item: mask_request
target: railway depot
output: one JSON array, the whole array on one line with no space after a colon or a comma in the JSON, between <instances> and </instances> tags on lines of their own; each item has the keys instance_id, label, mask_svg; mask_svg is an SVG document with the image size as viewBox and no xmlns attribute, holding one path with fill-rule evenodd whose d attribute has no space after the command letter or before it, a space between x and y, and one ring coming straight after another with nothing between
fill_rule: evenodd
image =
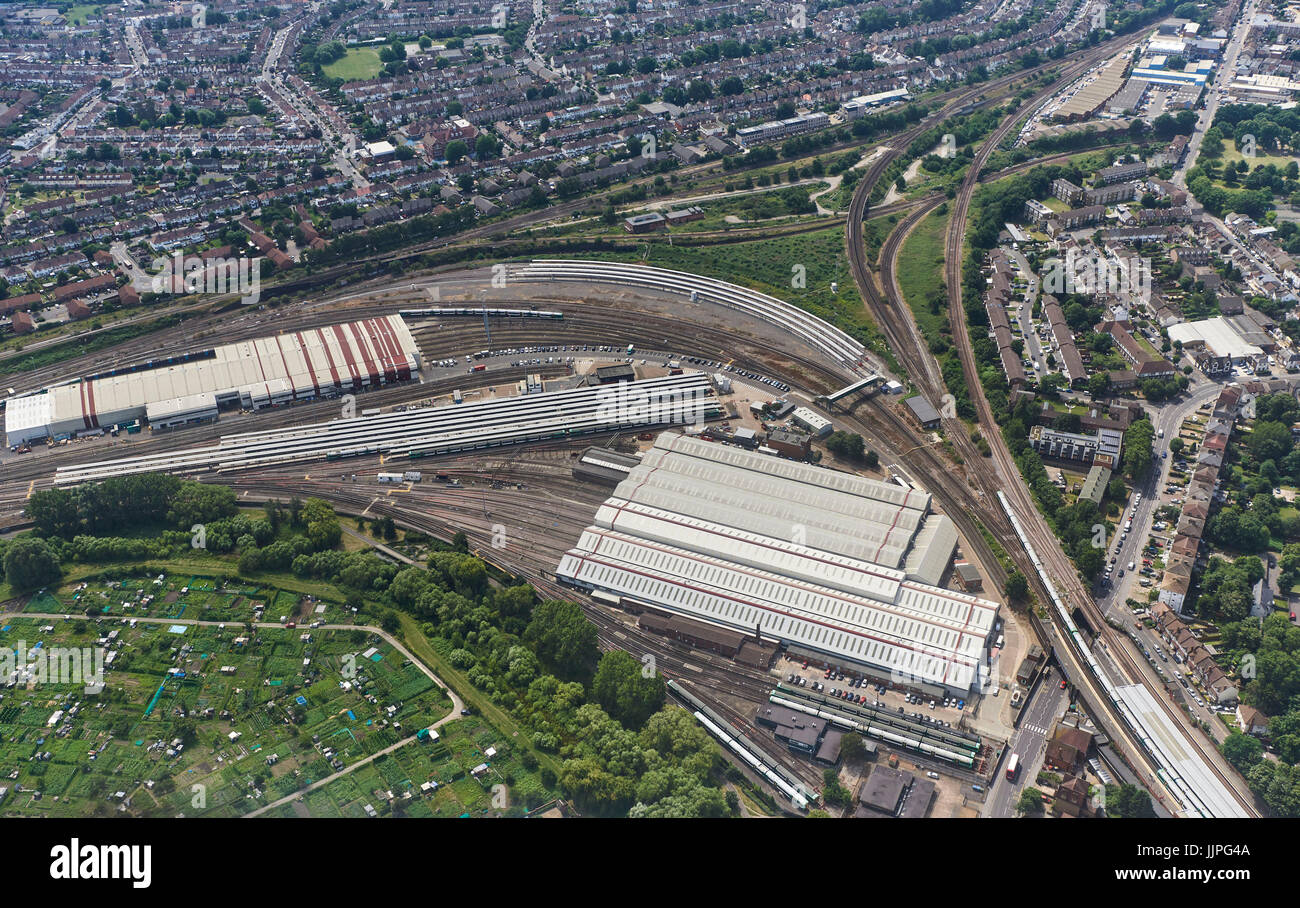
<instances>
[{"instance_id":1,"label":"railway depot","mask_svg":"<svg viewBox=\"0 0 1300 908\"><path fill-rule=\"evenodd\" d=\"M155 428L169 428L216 418L218 410L232 408L257 409L409 380L420 371L420 351L401 316L389 315L317 328L306 328L229 344L135 368L114 371L55 386L8 402L4 420L8 444L15 445L42 438L104 430L139 419L148 419Z\"/></svg>"},{"instance_id":2,"label":"railway depot","mask_svg":"<svg viewBox=\"0 0 1300 908\"><path fill-rule=\"evenodd\" d=\"M652 608L779 641L790 649L862 672L865 676L960 696L968 695L981 681L981 663L996 621L997 603L935 586L951 560L958 537L949 518L931 512L929 494L848 474L772 458L666 431L599 509L574 548L565 554L555 574L567 583L617 597L630 607Z\"/></svg>"}]
</instances>

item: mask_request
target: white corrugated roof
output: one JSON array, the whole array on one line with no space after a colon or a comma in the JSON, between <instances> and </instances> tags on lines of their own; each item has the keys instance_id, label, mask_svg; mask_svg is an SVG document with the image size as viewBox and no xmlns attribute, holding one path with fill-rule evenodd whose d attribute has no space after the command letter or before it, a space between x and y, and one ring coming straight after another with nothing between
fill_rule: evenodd
<instances>
[{"instance_id":1,"label":"white corrugated roof","mask_svg":"<svg viewBox=\"0 0 1300 908\"><path fill-rule=\"evenodd\" d=\"M642 482L626 482L628 487L615 489L615 497L644 505L696 516L717 523L791 540L801 538L810 546L898 569L910 541L914 519L902 519L896 528L887 521L840 514L816 504L761 494L752 489L738 494L727 487L665 472L637 473Z\"/></svg>"},{"instance_id":2,"label":"white corrugated roof","mask_svg":"<svg viewBox=\"0 0 1300 908\"><path fill-rule=\"evenodd\" d=\"M575 549L565 555L557 572L560 577L680 611L696 618L745 631L754 630L886 669L904 672L933 683L966 689L970 688L995 611L991 604L981 607L974 598L916 586L902 587L897 603L885 604L819 585L609 531L586 530Z\"/></svg>"},{"instance_id":3,"label":"white corrugated roof","mask_svg":"<svg viewBox=\"0 0 1300 908\"><path fill-rule=\"evenodd\" d=\"M367 382L399 367L413 366L419 351L401 316L391 315L330 326L292 331L277 336L241 341L214 348L213 357L51 388L48 423L79 423L95 413L112 419L120 414L144 415L148 404L205 393L233 392L283 380L300 397L339 383L349 387L355 379Z\"/></svg>"},{"instance_id":4,"label":"white corrugated roof","mask_svg":"<svg viewBox=\"0 0 1300 908\"><path fill-rule=\"evenodd\" d=\"M624 596L733 629L752 631L825 652L830 656L960 690L970 690L997 613L996 603L913 580L896 568L905 555L912 576L934 583L946 568L956 542L955 526L945 516L927 515L928 495L817 467L772 460L735 448L666 432L601 507L576 546L563 557L557 575L570 582Z\"/></svg>"}]
</instances>

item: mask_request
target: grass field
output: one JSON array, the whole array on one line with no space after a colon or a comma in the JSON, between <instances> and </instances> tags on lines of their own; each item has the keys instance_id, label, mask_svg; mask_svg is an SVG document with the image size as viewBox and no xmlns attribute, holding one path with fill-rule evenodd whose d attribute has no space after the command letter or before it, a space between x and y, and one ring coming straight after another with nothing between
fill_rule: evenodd
<instances>
[{"instance_id":1,"label":"grass field","mask_svg":"<svg viewBox=\"0 0 1300 908\"><path fill-rule=\"evenodd\" d=\"M84 24L89 16L97 15L102 11L102 6L97 4L78 4L70 7L64 14L65 19L71 24L79 26Z\"/></svg>"},{"instance_id":2,"label":"grass field","mask_svg":"<svg viewBox=\"0 0 1300 908\"><path fill-rule=\"evenodd\" d=\"M1258 154L1247 160L1251 169L1266 164L1272 164L1279 167L1284 168L1293 160L1300 160L1296 157L1262 154ZM1219 161L1225 163L1235 164L1244 157L1237 149L1232 139L1224 139L1224 152Z\"/></svg>"},{"instance_id":3,"label":"grass field","mask_svg":"<svg viewBox=\"0 0 1300 908\"><path fill-rule=\"evenodd\" d=\"M379 73L383 66L379 56L379 48L371 47L349 48L344 57L322 68L326 76L347 81L358 81L372 79Z\"/></svg>"},{"instance_id":4,"label":"grass field","mask_svg":"<svg viewBox=\"0 0 1300 908\"><path fill-rule=\"evenodd\" d=\"M895 214L870 218L864 223L863 236L870 262L874 267L878 260L883 243L899 220L899 215Z\"/></svg>"},{"instance_id":5,"label":"grass field","mask_svg":"<svg viewBox=\"0 0 1300 908\"><path fill-rule=\"evenodd\" d=\"M899 251L897 270L899 287L927 340L934 340L949 332L943 272L945 231L948 223L948 214L928 216L915 228Z\"/></svg>"},{"instance_id":6,"label":"grass field","mask_svg":"<svg viewBox=\"0 0 1300 908\"><path fill-rule=\"evenodd\" d=\"M741 243L702 247L670 246L661 242L649 243L647 265L683 270L732 282L781 298L835 324L885 359L893 369L901 374L878 329L870 319L855 286L846 260L844 227L838 226L809 233ZM619 261L642 261L642 254L631 252L604 252L597 257ZM838 282L838 292L831 293L830 282Z\"/></svg>"}]
</instances>

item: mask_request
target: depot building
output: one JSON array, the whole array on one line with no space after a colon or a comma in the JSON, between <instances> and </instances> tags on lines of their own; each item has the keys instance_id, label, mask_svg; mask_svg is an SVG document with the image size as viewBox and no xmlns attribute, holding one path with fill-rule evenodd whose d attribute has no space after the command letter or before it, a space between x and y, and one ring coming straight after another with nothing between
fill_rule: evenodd
<instances>
[{"instance_id":1,"label":"depot building","mask_svg":"<svg viewBox=\"0 0 1300 908\"><path fill-rule=\"evenodd\" d=\"M951 519L932 511L927 493L820 467L790 462L673 432L664 432L598 511L574 547L562 557L556 578L638 610L653 608L777 642L787 648L878 679L931 692L965 696L982 684L984 656L996 619L998 604L936 585L950 564L958 540Z\"/></svg>"},{"instance_id":2,"label":"depot building","mask_svg":"<svg viewBox=\"0 0 1300 908\"><path fill-rule=\"evenodd\" d=\"M47 388L6 402L5 431L10 446L42 438L94 433L140 419L149 420L155 431L215 419L220 409L257 409L408 380L420 369L420 353L408 328L400 316L393 315L317 328L305 328L130 366Z\"/></svg>"}]
</instances>

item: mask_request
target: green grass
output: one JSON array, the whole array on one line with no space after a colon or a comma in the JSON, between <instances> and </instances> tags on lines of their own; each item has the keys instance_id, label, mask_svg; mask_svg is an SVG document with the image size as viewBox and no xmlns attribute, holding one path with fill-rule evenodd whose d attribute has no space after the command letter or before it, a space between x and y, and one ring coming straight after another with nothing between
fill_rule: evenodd
<instances>
[{"instance_id":1,"label":"green grass","mask_svg":"<svg viewBox=\"0 0 1300 908\"><path fill-rule=\"evenodd\" d=\"M1262 154L1256 154L1254 157L1247 159L1251 169L1266 164L1271 164L1284 169L1292 160L1298 160L1297 157ZM1238 151L1232 139L1224 139L1224 153L1215 163L1222 163L1235 164L1245 157Z\"/></svg>"},{"instance_id":2,"label":"green grass","mask_svg":"<svg viewBox=\"0 0 1300 908\"><path fill-rule=\"evenodd\" d=\"M882 245L901 217L896 214L873 217L864 222L863 236L869 259L873 266L877 263Z\"/></svg>"},{"instance_id":3,"label":"green grass","mask_svg":"<svg viewBox=\"0 0 1300 908\"><path fill-rule=\"evenodd\" d=\"M358 47L349 49L344 57L322 68L326 76L347 81L361 81L375 78L383 67L377 47Z\"/></svg>"},{"instance_id":4,"label":"green grass","mask_svg":"<svg viewBox=\"0 0 1300 908\"><path fill-rule=\"evenodd\" d=\"M102 6L97 4L80 4L71 6L63 15L70 24L79 26L85 24L87 18L93 15L97 15L102 11Z\"/></svg>"},{"instance_id":5,"label":"green grass","mask_svg":"<svg viewBox=\"0 0 1300 908\"><path fill-rule=\"evenodd\" d=\"M948 215L931 214L919 223L906 240L899 252L896 271L899 288L914 314L918 324L927 340L934 340L949 332L945 286L943 275L945 234L948 222Z\"/></svg>"},{"instance_id":6,"label":"green grass","mask_svg":"<svg viewBox=\"0 0 1300 908\"><path fill-rule=\"evenodd\" d=\"M317 631L309 641L297 630L263 628L250 635L237 625L223 628L187 626L181 635L164 626L142 623L135 627L78 620L55 622L21 617L10 620L4 643L40 640L48 645L84 647L113 627L118 660L106 667L103 679L111 694L98 699L90 694L89 708L67 718L70 734L50 735L46 721L67 695L82 697L81 685L68 678L0 694L4 764L19 769L18 783L0 808L6 816L79 816L108 814L117 804L109 795L120 790L130 796L132 814L234 816L295 791L333 771L310 737L334 748L341 763L351 765L447 715L452 704L417 667L367 631ZM190 719L195 735L182 753L165 754L156 744L185 733L180 716ZM414 772L390 756L378 777L394 789ZM356 655L374 645L383 659L356 661ZM47 762L27 759L36 748L51 752ZM206 792L202 804L193 800L195 782ZM263 793L258 799L245 797L254 785ZM284 721L300 708L296 723ZM347 677L353 682L347 690L339 683ZM94 760L88 759L90 748L100 751Z\"/></svg>"}]
</instances>

